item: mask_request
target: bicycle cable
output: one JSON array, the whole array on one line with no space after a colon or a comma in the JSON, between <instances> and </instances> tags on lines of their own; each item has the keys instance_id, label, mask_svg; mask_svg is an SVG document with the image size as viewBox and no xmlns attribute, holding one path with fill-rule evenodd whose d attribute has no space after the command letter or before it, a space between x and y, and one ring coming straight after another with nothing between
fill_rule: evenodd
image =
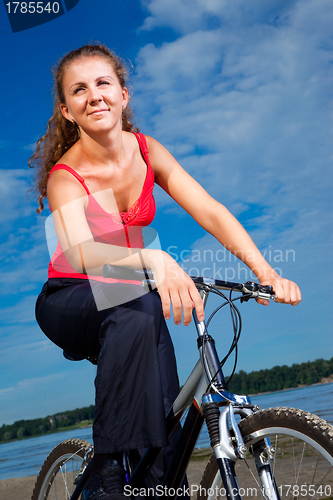
<instances>
[{"instance_id":1,"label":"bicycle cable","mask_svg":"<svg viewBox=\"0 0 333 500\"><path fill-rule=\"evenodd\" d=\"M229 299L221 292L219 291L211 285L207 285L205 288L211 292L223 298L225 302L217 307L210 316L205 325L205 330L204 330L202 346L202 351L203 363L206 375L209 382L207 389L207 392L211 388L217 393L221 394L218 388L214 383L218 374L221 368L221 364L220 362L219 367L215 374L212 376L209 369L205 354L205 335L208 334L207 328L212 319L219 310L223 307L229 303Z\"/></svg>"},{"instance_id":2,"label":"bicycle cable","mask_svg":"<svg viewBox=\"0 0 333 500\"><path fill-rule=\"evenodd\" d=\"M210 381L207 390L212 389L220 394L220 390L216 386L214 382L216 382L216 378L220 370L232 353L235 350L235 359L232 372L228 379L227 384L229 384L235 372L238 359L238 343L242 328L242 322L240 313L234 302L248 296L251 298L252 294L246 294L232 299L232 295L233 289L230 290L229 298L211 285L207 286L209 291L223 298L225 302L217 307L211 314L206 323L203 338L202 349L205 372L208 380ZM209 371L208 364L205 355L205 336L208 332L207 328L215 315L220 309L229 304L232 323L234 333L231 345L227 354L219 363L219 367L215 374L212 377Z\"/></svg>"}]
</instances>

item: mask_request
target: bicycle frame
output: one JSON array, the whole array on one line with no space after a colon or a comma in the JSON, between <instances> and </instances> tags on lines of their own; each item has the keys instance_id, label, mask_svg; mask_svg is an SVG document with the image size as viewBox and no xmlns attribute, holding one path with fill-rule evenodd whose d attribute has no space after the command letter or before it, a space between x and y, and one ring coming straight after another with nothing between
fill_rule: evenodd
<instances>
[{"instance_id":1,"label":"bicycle frame","mask_svg":"<svg viewBox=\"0 0 333 500\"><path fill-rule=\"evenodd\" d=\"M234 465L237 460L245 457L246 449L235 419L235 414L239 414L242 418L249 415L254 411L249 396L241 396L228 392L212 337L206 338L205 361L203 355L202 338L207 337L205 322L199 322L194 309L193 317L198 336L198 342L200 357L178 396L174 402L166 417L166 423L169 437L179 424L182 416L190 405L173 457L163 480L162 487L166 497L170 500L177 498L177 490L182 487L186 470L205 419L204 412L205 405L213 405L223 408L218 418L217 439L213 440L206 416L206 421L211 440L211 444L215 453L228 499L233 500L241 500L238 490L238 485L235 474ZM153 448L147 450L130 477L128 484L131 489L138 488L145 488L144 480L162 448ZM271 473L269 461L263 464L255 456L258 468L265 490L270 492L269 498L273 500L279 500L279 494ZM77 500L80 494L88 476L89 465L88 465L70 500ZM210 380L215 376L219 384L219 391L207 394L207 389L210 385ZM205 307L209 292L197 282ZM225 286L220 285L220 289L229 290L237 285L240 292L238 284L224 282ZM270 448L270 442L266 439L260 442L268 452ZM231 437L237 442L235 447L231 445ZM232 423L230 431L228 422ZM208 370L210 377L206 376Z\"/></svg>"}]
</instances>

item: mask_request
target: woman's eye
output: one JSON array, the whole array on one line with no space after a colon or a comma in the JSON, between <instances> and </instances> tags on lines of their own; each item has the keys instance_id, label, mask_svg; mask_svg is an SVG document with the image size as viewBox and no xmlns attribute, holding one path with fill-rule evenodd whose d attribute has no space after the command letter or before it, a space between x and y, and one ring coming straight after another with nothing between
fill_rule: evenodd
<instances>
[{"instance_id":1,"label":"woman's eye","mask_svg":"<svg viewBox=\"0 0 333 500\"><path fill-rule=\"evenodd\" d=\"M100 81L99 83L98 81L98 86L105 85L109 85L109 82L107 81Z\"/></svg>"},{"instance_id":2,"label":"woman's eye","mask_svg":"<svg viewBox=\"0 0 333 500\"><path fill-rule=\"evenodd\" d=\"M84 90L84 87L80 87L76 88L73 92L74 96L75 95L79 93Z\"/></svg>"}]
</instances>

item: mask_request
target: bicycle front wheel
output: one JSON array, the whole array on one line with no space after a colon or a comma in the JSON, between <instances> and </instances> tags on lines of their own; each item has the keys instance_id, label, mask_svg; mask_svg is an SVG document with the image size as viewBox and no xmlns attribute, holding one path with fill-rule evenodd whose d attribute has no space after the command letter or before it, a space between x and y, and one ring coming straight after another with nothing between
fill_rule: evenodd
<instances>
[{"instance_id":1,"label":"bicycle front wheel","mask_svg":"<svg viewBox=\"0 0 333 500\"><path fill-rule=\"evenodd\" d=\"M36 481L31 500L69 500L81 475L93 455L92 447L89 443L83 440L75 439L71 439L61 443L54 448L45 461L40 471Z\"/></svg>"},{"instance_id":2,"label":"bicycle front wheel","mask_svg":"<svg viewBox=\"0 0 333 500\"><path fill-rule=\"evenodd\" d=\"M316 416L306 412L290 408L271 408L257 412L242 420L239 425L246 446L248 451L245 459L238 460L235 466L235 470L239 487L238 492L243 499L252 499L256 497L269 499L273 498L302 499L321 500L333 498L333 426ZM226 497L226 493L222 483L215 455L212 455L205 470L198 492L197 500L213 500ZM260 478L253 456L256 445L268 437L275 452L269 461L278 494L269 491ZM263 464L267 458L264 453L259 458Z\"/></svg>"}]
</instances>

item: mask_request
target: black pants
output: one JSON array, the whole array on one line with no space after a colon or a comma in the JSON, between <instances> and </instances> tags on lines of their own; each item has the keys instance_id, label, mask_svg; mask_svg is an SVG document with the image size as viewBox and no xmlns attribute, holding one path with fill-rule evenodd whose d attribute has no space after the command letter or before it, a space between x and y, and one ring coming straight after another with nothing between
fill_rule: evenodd
<instances>
[{"instance_id":1,"label":"black pants","mask_svg":"<svg viewBox=\"0 0 333 500\"><path fill-rule=\"evenodd\" d=\"M85 355L98 355L97 375L95 380L96 392L96 413L93 430L95 453L112 453L144 448L166 446L168 442L165 424L165 415L179 391L179 385L173 346L162 312L160 299L157 293L150 292L122 305L98 311L96 307L89 281L74 279L56 279L49 280L44 286L36 304L36 318L43 332L58 346L73 353ZM112 305L113 298L124 292L124 287L138 286L123 283L109 284L100 283L96 285Z\"/></svg>"}]
</instances>

